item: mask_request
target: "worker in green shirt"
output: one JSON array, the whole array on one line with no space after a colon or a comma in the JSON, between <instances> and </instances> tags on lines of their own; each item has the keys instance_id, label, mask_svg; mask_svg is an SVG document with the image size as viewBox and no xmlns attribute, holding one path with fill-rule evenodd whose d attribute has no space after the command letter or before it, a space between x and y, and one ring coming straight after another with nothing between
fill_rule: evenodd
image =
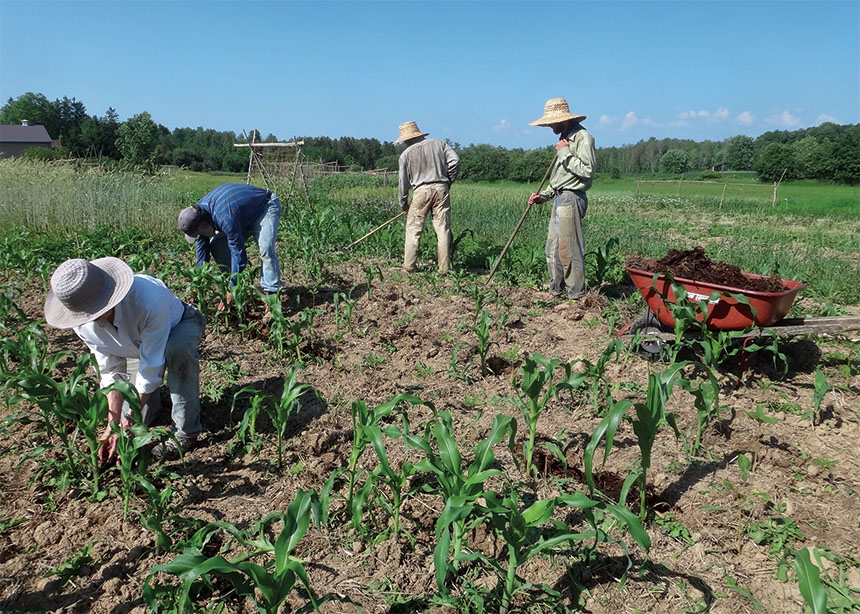
<instances>
[{"instance_id":1,"label":"worker in green shirt","mask_svg":"<svg viewBox=\"0 0 860 614\"><path fill-rule=\"evenodd\" d=\"M567 102L564 98L553 98L546 102L543 116L529 125L549 126L559 137L556 147L557 152L548 187L544 192L530 194L529 204L544 202L553 197L553 207L546 245L546 256L549 275L549 296L559 298L565 290L569 299L578 300L586 294L584 258L585 250L582 222L587 210L587 190L591 187L595 172L595 152L594 139L580 123L586 116L571 113Z\"/></svg>"}]
</instances>

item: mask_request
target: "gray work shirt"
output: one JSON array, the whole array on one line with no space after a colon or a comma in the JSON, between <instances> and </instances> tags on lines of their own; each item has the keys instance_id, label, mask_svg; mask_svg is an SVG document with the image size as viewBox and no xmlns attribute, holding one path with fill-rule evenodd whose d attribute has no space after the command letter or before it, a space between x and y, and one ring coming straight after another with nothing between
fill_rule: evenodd
<instances>
[{"instance_id":1,"label":"gray work shirt","mask_svg":"<svg viewBox=\"0 0 860 614\"><path fill-rule=\"evenodd\" d=\"M436 139L425 139L406 148L399 158L399 188L398 192L400 205L405 208L408 203L408 195L410 188L414 189L426 184L437 183L444 183L448 185L454 182L459 171L460 161L455 151L443 141Z\"/></svg>"}]
</instances>

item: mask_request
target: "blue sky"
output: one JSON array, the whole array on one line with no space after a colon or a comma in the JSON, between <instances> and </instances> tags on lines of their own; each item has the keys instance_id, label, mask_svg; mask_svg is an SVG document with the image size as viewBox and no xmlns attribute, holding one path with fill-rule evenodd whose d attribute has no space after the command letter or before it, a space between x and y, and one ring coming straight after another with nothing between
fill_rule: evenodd
<instances>
[{"instance_id":1,"label":"blue sky","mask_svg":"<svg viewBox=\"0 0 860 614\"><path fill-rule=\"evenodd\" d=\"M758 135L769 130L796 130L829 121L845 124L860 122L860 1L518 2L384 2L84 1L0 0L0 96L3 102L28 91L44 93L51 100L65 96L83 101L89 113L101 116L113 105L122 120L146 110L167 128L201 127L238 132L254 128L285 140L297 135L373 137L385 142L395 139L399 122L414 120L433 136L457 142L528 148L545 146L554 139L549 129L527 126L541 115L546 99L564 96L601 146L618 146L651 137L721 140L737 134Z\"/></svg>"}]
</instances>

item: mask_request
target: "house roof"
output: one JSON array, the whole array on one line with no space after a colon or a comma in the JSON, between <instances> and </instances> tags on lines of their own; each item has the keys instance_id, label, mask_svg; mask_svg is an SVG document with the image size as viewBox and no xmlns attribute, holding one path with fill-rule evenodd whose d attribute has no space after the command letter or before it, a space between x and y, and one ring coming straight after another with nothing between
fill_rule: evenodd
<instances>
[{"instance_id":1,"label":"house roof","mask_svg":"<svg viewBox=\"0 0 860 614\"><path fill-rule=\"evenodd\" d=\"M40 125L25 126L21 125L0 125L0 142L13 143L51 143L51 138L44 126Z\"/></svg>"}]
</instances>

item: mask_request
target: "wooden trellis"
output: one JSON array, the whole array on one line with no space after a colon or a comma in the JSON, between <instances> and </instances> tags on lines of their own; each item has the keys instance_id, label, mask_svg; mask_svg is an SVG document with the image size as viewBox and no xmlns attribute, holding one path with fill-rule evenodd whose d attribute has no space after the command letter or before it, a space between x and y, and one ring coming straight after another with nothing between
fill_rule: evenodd
<instances>
[{"instance_id":1,"label":"wooden trellis","mask_svg":"<svg viewBox=\"0 0 860 614\"><path fill-rule=\"evenodd\" d=\"M257 131L253 130L250 142L246 143L236 143L233 147L249 148L249 159L246 183L250 184L252 176L259 171L269 190L277 191L281 185L288 185L288 191L286 195L278 194L278 196L284 198L284 202L289 202L297 182L301 183L308 207L312 208L307 181L303 168L305 164L301 150L304 141L277 142L271 143L255 142ZM291 150L294 155L288 157L282 153Z\"/></svg>"}]
</instances>

